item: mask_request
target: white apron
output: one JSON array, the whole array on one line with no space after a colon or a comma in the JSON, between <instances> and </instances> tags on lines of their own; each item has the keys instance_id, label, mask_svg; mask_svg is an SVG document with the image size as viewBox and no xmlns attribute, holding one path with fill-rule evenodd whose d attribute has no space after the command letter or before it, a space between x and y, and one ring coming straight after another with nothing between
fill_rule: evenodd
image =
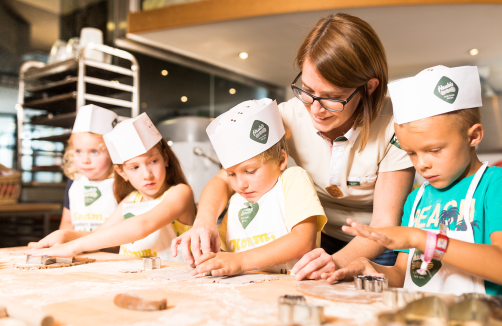
<instances>
[{"instance_id":1,"label":"white apron","mask_svg":"<svg viewBox=\"0 0 502 326\"><path fill-rule=\"evenodd\" d=\"M170 250L172 240L177 237L172 226L174 222L166 225L142 239L128 244L121 245L120 250L120 254L129 256L144 257L160 257L162 261L166 260L171 261L177 261L184 262L183 255L179 254L175 257L173 257ZM154 200L143 202L141 202L141 195L139 192L135 192L131 195L130 195L133 200L130 202L124 202L123 207L123 215L125 219L132 218L138 215L145 214L161 203L167 191L162 196Z\"/></svg>"},{"instance_id":2,"label":"white apron","mask_svg":"<svg viewBox=\"0 0 502 326\"><path fill-rule=\"evenodd\" d=\"M113 178L106 179L101 181L90 181L87 177L82 176L73 182L69 190L68 194L70 206L71 221L76 231L93 231L108 219L117 207L117 203L113 191Z\"/></svg>"},{"instance_id":3,"label":"white apron","mask_svg":"<svg viewBox=\"0 0 502 326\"><path fill-rule=\"evenodd\" d=\"M486 293L484 285L484 281L480 278L469 274L451 265L441 261L432 260L429 266L427 275L422 276L415 271L421 266L420 250L410 249L407 266L404 288L419 291L460 295L464 293ZM473 195L483 174L487 167L486 161L476 173L468 189L464 205L463 217L467 226L467 231L453 231L447 230L447 235L450 239L454 239L471 243L475 243L473 230L469 218L470 208ZM409 228L414 226L414 218L416 209L426 186L430 185L428 181L421 186L414 203L408 224ZM427 230L438 234L439 230ZM412 264L414 264L414 270L411 269Z\"/></svg>"},{"instance_id":4,"label":"white apron","mask_svg":"<svg viewBox=\"0 0 502 326\"><path fill-rule=\"evenodd\" d=\"M236 193L230 203L228 211L227 230L226 244L229 251L234 252L241 252L265 245L268 243L289 233L286 227L284 217L284 196L280 178L274 188L261 197L257 203L250 203L243 197ZM268 272L286 274L290 271L298 260L294 260L285 264L269 267L262 270Z\"/></svg>"}]
</instances>

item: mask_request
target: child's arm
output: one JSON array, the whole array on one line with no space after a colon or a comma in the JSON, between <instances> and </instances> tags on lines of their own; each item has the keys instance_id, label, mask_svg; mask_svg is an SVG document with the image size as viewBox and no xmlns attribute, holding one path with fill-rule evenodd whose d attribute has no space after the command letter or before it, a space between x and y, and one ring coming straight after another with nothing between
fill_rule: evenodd
<instances>
[{"instance_id":1,"label":"child's arm","mask_svg":"<svg viewBox=\"0 0 502 326\"><path fill-rule=\"evenodd\" d=\"M190 187L183 184L175 186L165 196L161 203L146 213L124 220L117 223L114 218L108 225L103 224L98 230L84 237L79 238L73 241L48 249L32 250L26 253L36 256L47 255L61 257L70 257L84 251L92 251L104 248L117 246L139 240L144 238L162 227L187 214L194 214L193 196ZM120 209L120 216L123 208L119 205L113 215Z\"/></svg>"},{"instance_id":2,"label":"child's arm","mask_svg":"<svg viewBox=\"0 0 502 326\"><path fill-rule=\"evenodd\" d=\"M311 216L294 226L289 234L288 234L260 247L239 253L207 253L201 256L196 262L197 266L191 275L195 275L201 273L211 272L213 276L230 275L240 274L246 271L262 269L268 267L285 263L292 260L300 258L315 247L317 228L317 216Z\"/></svg>"},{"instance_id":3,"label":"child's arm","mask_svg":"<svg viewBox=\"0 0 502 326\"><path fill-rule=\"evenodd\" d=\"M75 231L72 225L72 229L62 229L55 231L48 235L37 243L32 249L37 249L48 248L66 243L90 234L90 231ZM122 203L118 205L118 206L109 218L93 232L109 227L123 220L122 211Z\"/></svg>"},{"instance_id":4,"label":"child's arm","mask_svg":"<svg viewBox=\"0 0 502 326\"><path fill-rule=\"evenodd\" d=\"M498 231L491 234L492 245L471 243L453 239L449 239L449 243L445 254L441 260L468 273L498 284L502 284L502 255L502 231ZM342 230L353 235L365 237L378 243L390 249L401 249L416 248L424 252L427 238L426 231L417 228L411 227L373 228L369 227L348 219L347 222L350 226L343 226Z\"/></svg>"},{"instance_id":5,"label":"child's arm","mask_svg":"<svg viewBox=\"0 0 502 326\"><path fill-rule=\"evenodd\" d=\"M323 273L320 277L331 283L340 280L352 280L353 276L360 275L383 276L389 279L389 285L393 287L401 287L404 285L405 275L408 258L408 254L400 252L394 266L382 266L370 261L368 258L360 257L352 262L345 267L334 272Z\"/></svg>"},{"instance_id":6,"label":"child's arm","mask_svg":"<svg viewBox=\"0 0 502 326\"><path fill-rule=\"evenodd\" d=\"M65 207L64 207L61 221L60 225L59 230L74 230L74 226L72 225L71 218L71 214L70 210Z\"/></svg>"}]
</instances>

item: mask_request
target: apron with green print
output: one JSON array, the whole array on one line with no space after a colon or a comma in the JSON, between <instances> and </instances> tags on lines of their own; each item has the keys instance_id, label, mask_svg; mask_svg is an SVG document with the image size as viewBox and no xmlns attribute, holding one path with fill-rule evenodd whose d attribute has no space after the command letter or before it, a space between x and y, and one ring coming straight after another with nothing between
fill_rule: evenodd
<instances>
[{"instance_id":1,"label":"apron with green print","mask_svg":"<svg viewBox=\"0 0 502 326\"><path fill-rule=\"evenodd\" d=\"M68 193L70 206L71 221L76 231L92 231L99 227L113 213L117 206L113 191L113 178L106 179L101 181L91 181L82 175L80 178L74 181L70 188Z\"/></svg>"},{"instance_id":2,"label":"apron with green print","mask_svg":"<svg viewBox=\"0 0 502 326\"><path fill-rule=\"evenodd\" d=\"M449 264L442 261L433 260L429 263L426 275L422 275L416 272L421 267L422 259L422 252L417 249L410 249L409 254L405 279L404 288L417 291L460 295L464 293L486 293L483 279L469 274ZM462 231L447 231L447 236L451 239L474 243L474 235L472 227L468 220L473 196L481 177L486 169L488 163L485 163L477 172L470 184L465 199L463 217L467 219L466 225L468 230ZM427 181L421 187L415 199L409 220L408 227L414 227L414 218L416 209L426 187L430 185ZM439 230L427 230L438 234Z\"/></svg>"},{"instance_id":3,"label":"apron with green print","mask_svg":"<svg viewBox=\"0 0 502 326\"><path fill-rule=\"evenodd\" d=\"M286 227L284 217L284 196L280 178L274 188L262 196L258 202L254 203L248 202L245 198L238 194L234 195L230 203L228 211L227 230L227 236L226 241L227 249L232 252L241 252L263 246L289 233ZM267 272L287 274L298 260L279 265L270 267L262 270Z\"/></svg>"},{"instance_id":4,"label":"apron with green print","mask_svg":"<svg viewBox=\"0 0 502 326\"><path fill-rule=\"evenodd\" d=\"M142 239L128 244L121 245L120 250L120 254L139 257L159 257L163 260L184 262L183 255L179 254L175 257L172 256L170 248L172 240L177 236L171 224L166 225ZM145 214L161 203L165 193L160 197L154 200L143 202L141 202L141 195L139 192L135 192L129 196L134 200L131 202L125 202L123 205L123 215L125 219L132 218L138 215Z\"/></svg>"}]
</instances>

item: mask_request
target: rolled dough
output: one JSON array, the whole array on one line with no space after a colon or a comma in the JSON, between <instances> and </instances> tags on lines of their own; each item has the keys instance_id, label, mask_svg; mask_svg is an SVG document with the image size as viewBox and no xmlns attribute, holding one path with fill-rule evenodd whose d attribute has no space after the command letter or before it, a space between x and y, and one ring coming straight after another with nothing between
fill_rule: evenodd
<instances>
[{"instance_id":1,"label":"rolled dough","mask_svg":"<svg viewBox=\"0 0 502 326\"><path fill-rule=\"evenodd\" d=\"M83 258L75 258L73 262L71 263L56 263L48 265L38 264L29 264L25 263L19 264L15 264L14 267L18 269L32 270L39 269L48 269L57 268L68 267L85 264L91 263L96 261L95 259Z\"/></svg>"},{"instance_id":2,"label":"rolled dough","mask_svg":"<svg viewBox=\"0 0 502 326\"><path fill-rule=\"evenodd\" d=\"M154 279L165 280L186 281L191 282L210 283L233 284L259 283L267 281L279 280L280 279L289 276L275 274L246 273L233 276L197 276L197 277L190 275L192 269L186 268L181 269L179 268L165 268L159 270L147 271L145 272L148 278Z\"/></svg>"},{"instance_id":3,"label":"rolled dough","mask_svg":"<svg viewBox=\"0 0 502 326\"><path fill-rule=\"evenodd\" d=\"M382 301L382 293L367 292L356 290L353 282L347 282L332 284L325 281L300 281L298 284L296 289L304 294L327 300L352 303L358 303L365 304L378 301Z\"/></svg>"},{"instance_id":4,"label":"rolled dough","mask_svg":"<svg viewBox=\"0 0 502 326\"><path fill-rule=\"evenodd\" d=\"M150 311L165 310L167 307L167 298L162 297L151 299L139 296L135 294L129 293L123 293L115 296L114 301L115 305L126 309L135 310Z\"/></svg>"}]
</instances>

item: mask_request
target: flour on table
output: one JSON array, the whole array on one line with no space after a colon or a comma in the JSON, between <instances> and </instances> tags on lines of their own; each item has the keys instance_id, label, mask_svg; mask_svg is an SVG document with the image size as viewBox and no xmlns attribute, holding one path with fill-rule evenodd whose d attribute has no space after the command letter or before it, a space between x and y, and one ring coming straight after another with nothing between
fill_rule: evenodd
<instances>
[{"instance_id":1,"label":"flour on table","mask_svg":"<svg viewBox=\"0 0 502 326\"><path fill-rule=\"evenodd\" d=\"M366 292L355 289L353 282L347 282L332 284L325 281L303 281L298 283L297 290L307 295L323 299L334 301L365 304L375 302L382 301L382 293Z\"/></svg>"},{"instance_id":2,"label":"flour on table","mask_svg":"<svg viewBox=\"0 0 502 326\"><path fill-rule=\"evenodd\" d=\"M200 276L196 277L191 275L192 269L184 268L171 268L167 269L163 269L150 271L145 272L146 276L151 279L180 281L204 283L240 284L253 283L259 283L269 281L278 280L287 276L276 274L276 275L253 273L248 273L232 276Z\"/></svg>"}]
</instances>

